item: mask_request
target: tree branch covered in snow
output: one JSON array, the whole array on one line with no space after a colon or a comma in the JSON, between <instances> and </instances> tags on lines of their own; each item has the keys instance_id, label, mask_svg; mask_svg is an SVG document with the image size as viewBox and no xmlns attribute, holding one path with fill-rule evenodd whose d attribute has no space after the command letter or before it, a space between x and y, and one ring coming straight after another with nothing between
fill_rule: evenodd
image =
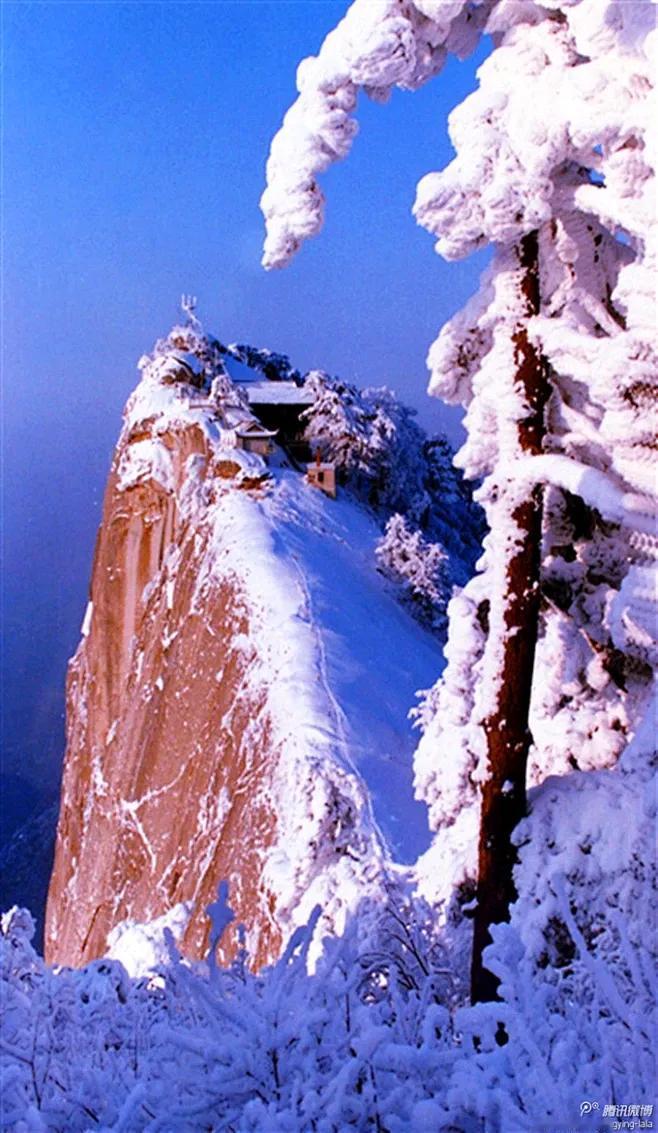
<instances>
[{"instance_id":1,"label":"tree branch covered in snow","mask_svg":"<svg viewBox=\"0 0 658 1133\"><path fill-rule=\"evenodd\" d=\"M274 139L267 166L267 188L260 203L267 222L267 236L262 263L269 268L285 266L306 239L321 231L325 200L317 181L318 175L349 152L358 127L352 116L360 90L377 101L386 101L394 86L413 91L439 72L449 51L463 58L475 47L484 15L491 4L474 5L465 0L404 0L355 0L338 26L327 36L317 57L305 58L297 72L298 99L286 115L283 126Z\"/></svg>"},{"instance_id":2,"label":"tree branch covered in snow","mask_svg":"<svg viewBox=\"0 0 658 1133\"><path fill-rule=\"evenodd\" d=\"M656 527L655 454L658 361L655 345L656 218L655 213L655 11L650 3L623 4L600 0L488 0L475 4L418 2L371 4L357 0L314 58L303 63L298 76L299 96L273 143L262 206L267 219L266 266L282 266L321 225L323 202L316 178L330 162L348 153L355 132L354 113L359 90L383 100L394 85L413 89L438 73L447 52L464 53L486 32L494 48L478 72L479 86L449 117L455 156L445 170L427 173L417 188L415 218L437 238L437 251L452 260L491 244L495 254L475 297L442 328L428 355L432 393L466 408L467 440L457 458L467 476L484 481L479 493L491 527L479 575L451 602L447 670L422 711L426 727L417 758L417 789L429 805L438 840L419 869L428 893L446 898L475 871L472 816L489 769L483 728L492 711L500 678L501 616L492 607L492 595L501 593L502 565L520 534L512 518L535 483L543 485L544 507L540 571L541 606L530 713L529 785L551 774L612 766L640 725L648 680L656 655L655 567L658 550ZM528 409L515 378L520 329L545 367L550 386L541 450L530 458L518 450L518 429ZM529 316L519 289L515 250L532 232L537 234L538 306Z\"/></svg>"}]
</instances>

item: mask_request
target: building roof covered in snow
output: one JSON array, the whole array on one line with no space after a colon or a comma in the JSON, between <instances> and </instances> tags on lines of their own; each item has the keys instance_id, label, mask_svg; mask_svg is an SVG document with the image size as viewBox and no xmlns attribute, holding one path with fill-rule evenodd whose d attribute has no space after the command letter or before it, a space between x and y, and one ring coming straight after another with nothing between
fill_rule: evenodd
<instances>
[{"instance_id":1,"label":"building roof covered in snow","mask_svg":"<svg viewBox=\"0 0 658 1133\"><path fill-rule=\"evenodd\" d=\"M315 396L311 390L288 381L266 381L252 382L245 386L245 391L250 405L279 405L310 406L315 402Z\"/></svg>"},{"instance_id":2,"label":"building roof covered in snow","mask_svg":"<svg viewBox=\"0 0 658 1133\"><path fill-rule=\"evenodd\" d=\"M278 430L267 429L254 419L242 421L235 429L236 434L241 437L247 436L255 438L274 438L277 434Z\"/></svg>"}]
</instances>

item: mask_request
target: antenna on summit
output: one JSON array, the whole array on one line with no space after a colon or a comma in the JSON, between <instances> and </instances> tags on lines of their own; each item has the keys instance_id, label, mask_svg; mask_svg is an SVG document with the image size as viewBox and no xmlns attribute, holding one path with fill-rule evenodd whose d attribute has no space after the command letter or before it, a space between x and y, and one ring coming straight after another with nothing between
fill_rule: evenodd
<instances>
[{"instance_id":1,"label":"antenna on summit","mask_svg":"<svg viewBox=\"0 0 658 1133\"><path fill-rule=\"evenodd\" d=\"M201 323L195 313L197 304L197 300L196 296L182 294L181 299L181 308L187 316L188 323L196 328L201 329Z\"/></svg>"}]
</instances>

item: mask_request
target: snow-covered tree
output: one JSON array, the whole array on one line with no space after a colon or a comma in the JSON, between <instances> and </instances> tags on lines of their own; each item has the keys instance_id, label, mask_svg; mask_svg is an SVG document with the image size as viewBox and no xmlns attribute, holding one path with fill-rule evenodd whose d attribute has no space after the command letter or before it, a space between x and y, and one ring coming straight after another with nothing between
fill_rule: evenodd
<instances>
[{"instance_id":1,"label":"snow-covered tree","mask_svg":"<svg viewBox=\"0 0 658 1133\"><path fill-rule=\"evenodd\" d=\"M385 387L362 389L321 371L311 371L305 378L305 388L314 394L314 402L302 415L305 422L304 437L310 448L335 464L340 479L346 488L387 518L398 511L434 543L441 543L451 559L452 581L462 583L470 576L480 549L483 530L481 509L473 504L472 494L461 473L452 464L454 454L445 437L428 438L415 419L416 412L398 401L394 393Z\"/></svg>"},{"instance_id":2,"label":"snow-covered tree","mask_svg":"<svg viewBox=\"0 0 658 1133\"><path fill-rule=\"evenodd\" d=\"M376 555L382 572L400 586L405 600L420 619L431 625L441 625L450 590L447 574L447 554L440 545L426 540L419 529L412 529L402 515L395 513L388 521L383 535L376 548Z\"/></svg>"},{"instance_id":3,"label":"snow-covered tree","mask_svg":"<svg viewBox=\"0 0 658 1133\"><path fill-rule=\"evenodd\" d=\"M399 508L416 512L422 509L424 493L424 461L422 452L425 435L414 419L416 412L399 402L391 391L385 388L359 390L355 386L319 371L312 371L306 376L305 388L314 394L314 403L303 413L306 423L304 438L312 448L334 463L343 482L349 483L353 490L374 507Z\"/></svg>"},{"instance_id":4,"label":"snow-covered tree","mask_svg":"<svg viewBox=\"0 0 658 1133\"><path fill-rule=\"evenodd\" d=\"M444 327L429 353L432 393L465 407L468 438L458 457L468 476L484 480L480 493L490 527L481 573L452 604L447 670L432 700L438 708L418 752L418 787L428 800L439 839L460 846L451 883L479 871L473 986L475 998L493 996L497 983L481 966L491 922L504 919L514 892L512 830L525 810L525 787L552 772L611 766L639 725L647 699L651 664L656 660L654 599L651 578L658 552L654 475L656 395L654 280L656 265L655 168L655 22L652 4L591 0L356 0L320 51L298 68L298 96L272 146L262 204L268 227L264 265L281 267L322 224L323 201L316 176L348 151L357 128L351 116L360 90L383 102L394 85L412 90L437 74L448 52L465 55L484 31L494 48L479 72L479 89L450 115L449 125L456 156L447 168L420 181L414 210L417 220L437 237L438 252L451 260L491 244L495 255L475 298ZM479 865L472 835L473 810L480 810Z\"/></svg>"}]
</instances>

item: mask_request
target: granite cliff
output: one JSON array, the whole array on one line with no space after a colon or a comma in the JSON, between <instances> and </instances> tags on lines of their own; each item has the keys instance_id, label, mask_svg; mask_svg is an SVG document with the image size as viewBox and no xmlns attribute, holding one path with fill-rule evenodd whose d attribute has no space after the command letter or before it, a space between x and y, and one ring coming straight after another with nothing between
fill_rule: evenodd
<instances>
[{"instance_id":1,"label":"granite cliff","mask_svg":"<svg viewBox=\"0 0 658 1133\"><path fill-rule=\"evenodd\" d=\"M300 467L285 449L262 437L245 392L186 339L172 335L155 355L142 359L142 380L128 403L107 486L81 643L70 665L67 692L67 744L56 852L47 908L46 949L48 960L78 966L109 951L139 968L139 950L169 925L189 956L203 954L210 925L204 911L222 878L230 881L232 906L247 927L249 954L258 965L276 956L289 932L320 902L327 930L338 930L355 904L384 887L395 872L394 859L411 862L429 843L424 808L412 798L413 737L408 715L416 690L430 686L441 665L440 644L400 606L376 567L374 547L382 532L371 513L344 495L333 501L307 482Z\"/></svg>"}]
</instances>

